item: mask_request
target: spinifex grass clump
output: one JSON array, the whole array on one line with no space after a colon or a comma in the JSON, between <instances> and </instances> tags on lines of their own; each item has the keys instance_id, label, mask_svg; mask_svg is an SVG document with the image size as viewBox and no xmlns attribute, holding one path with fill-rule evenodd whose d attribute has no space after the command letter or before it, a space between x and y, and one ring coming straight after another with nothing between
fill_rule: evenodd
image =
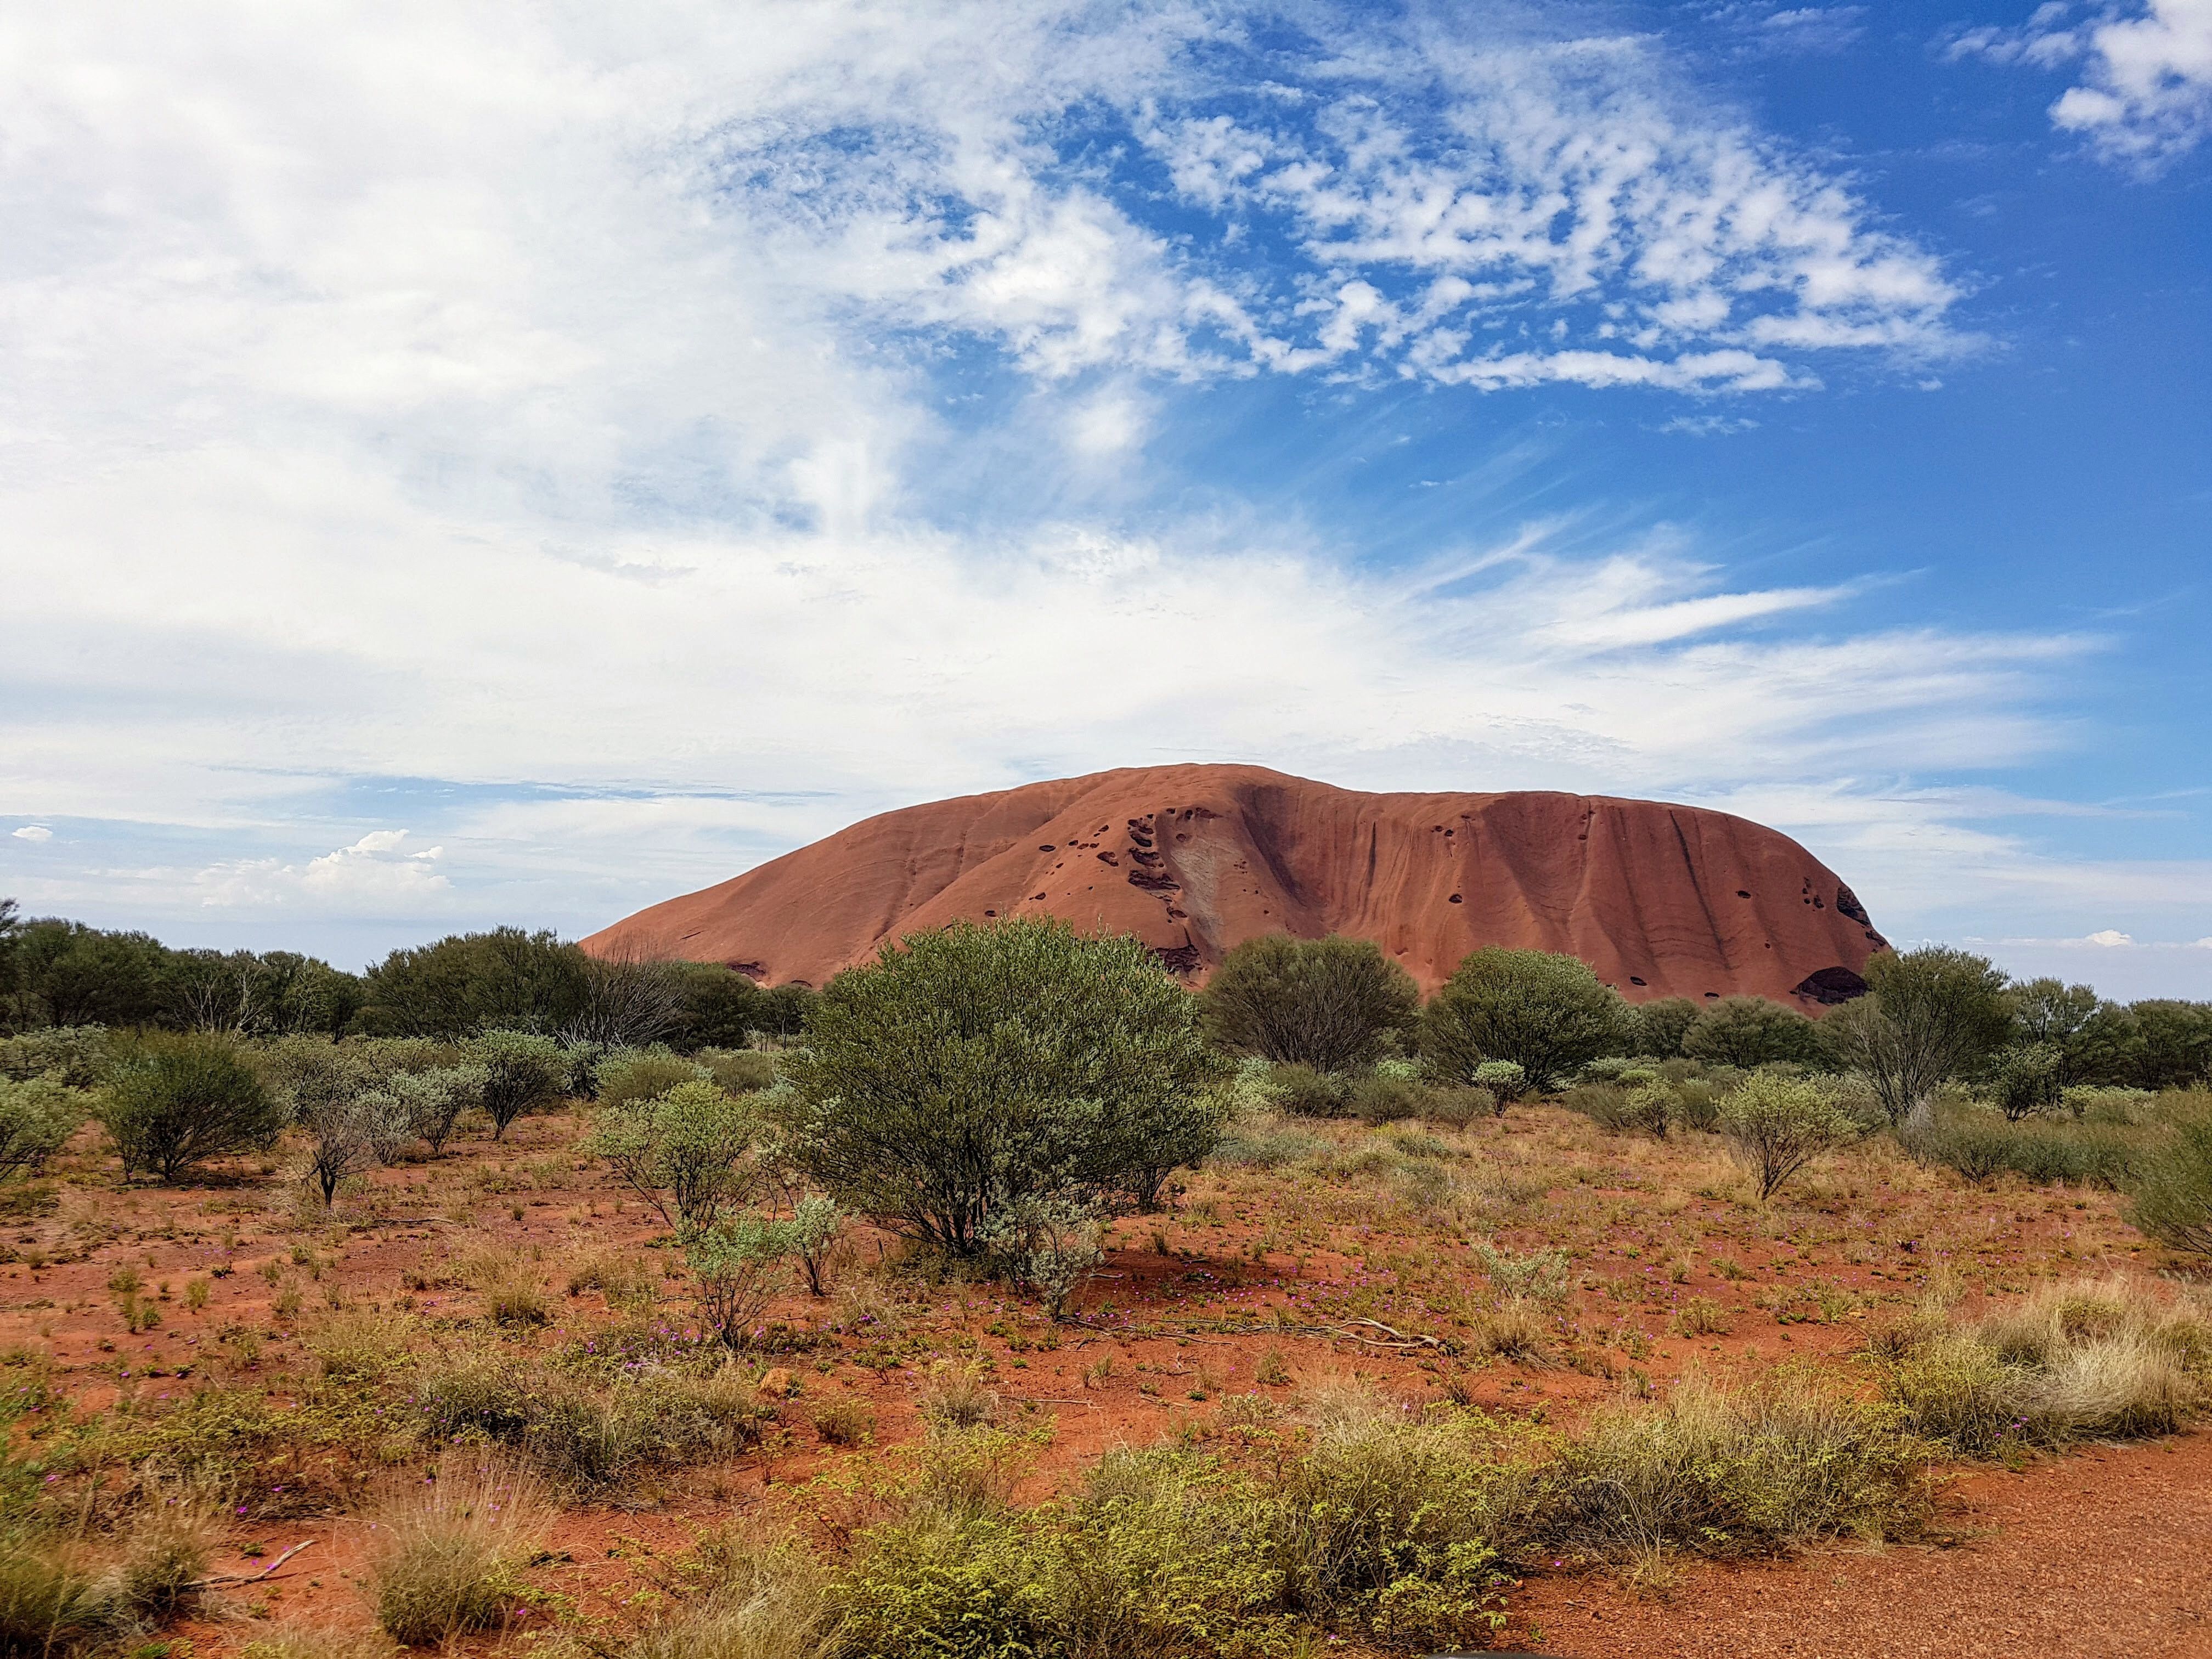
<instances>
[{"instance_id":1,"label":"spinifex grass clump","mask_svg":"<svg viewBox=\"0 0 2212 1659\"><path fill-rule=\"evenodd\" d=\"M520 1568L536 1548L546 1519L539 1495L526 1480L489 1466L474 1472L451 1471L436 1480L388 1498L371 1517L369 1588L379 1624L396 1640L410 1646L433 1645L453 1636L497 1627L517 1605Z\"/></svg>"},{"instance_id":2,"label":"spinifex grass clump","mask_svg":"<svg viewBox=\"0 0 2212 1659\"><path fill-rule=\"evenodd\" d=\"M2045 1285L2021 1304L1967 1322L1951 1322L1936 1308L1925 1308L1913 1323L1887 1334L1876 1346L1885 1368L1884 1392L1907 1412L1917 1431L1966 1455L1994 1455L2012 1445L2057 1446L2081 1439L2170 1433L2186 1425L2212 1396L2212 1321L2191 1301L2162 1299L2141 1285L2115 1279Z\"/></svg>"}]
</instances>

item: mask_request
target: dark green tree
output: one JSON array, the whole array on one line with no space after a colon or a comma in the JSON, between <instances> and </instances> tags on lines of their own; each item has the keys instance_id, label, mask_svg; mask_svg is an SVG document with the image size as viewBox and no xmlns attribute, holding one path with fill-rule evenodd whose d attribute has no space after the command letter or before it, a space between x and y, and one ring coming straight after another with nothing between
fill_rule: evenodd
<instances>
[{"instance_id":1,"label":"dark green tree","mask_svg":"<svg viewBox=\"0 0 2212 1659\"><path fill-rule=\"evenodd\" d=\"M1902 954L1878 953L1866 967L1869 994L1837 1008L1822 1021L1822 1036L1832 1054L1868 1082L1893 1125L1924 1115L1938 1086L1948 1079L1973 1072L2010 1035L2014 1018L2006 976L1984 957L1933 945Z\"/></svg>"},{"instance_id":2,"label":"dark green tree","mask_svg":"<svg viewBox=\"0 0 2212 1659\"><path fill-rule=\"evenodd\" d=\"M763 1097L786 1135L785 1156L833 1199L892 1228L959 1255L979 1250L978 1231L995 1209L1035 1196L1094 1196L1127 1202L1156 1170L1204 1158L1219 1135L1220 1109L1210 1084L1219 1066L1203 1040L1194 1001L1135 939L1080 937L1062 922L1028 919L912 935L871 963L836 975L807 1018L806 1042L787 1062L791 1089Z\"/></svg>"},{"instance_id":3,"label":"dark green tree","mask_svg":"<svg viewBox=\"0 0 2212 1659\"><path fill-rule=\"evenodd\" d=\"M501 927L487 933L450 936L427 945L394 951L368 975L362 1024L373 1033L454 1039L490 1027L555 1034L580 1017L589 999L587 964L582 952L552 933Z\"/></svg>"},{"instance_id":4,"label":"dark green tree","mask_svg":"<svg viewBox=\"0 0 2212 1659\"><path fill-rule=\"evenodd\" d=\"M1370 1065L1384 1052L1392 1036L1411 1029L1418 1009L1418 990L1411 976L1370 940L1334 935L1313 940L1274 934L1249 939L1231 950L1200 995L1205 1028L1215 1042L1234 1052L1259 1055L1280 1064L1304 1064L1323 1072L1345 1072Z\"/></svg>"},{"instance_id":5,"label":"dark green tree","mask_svg":"<svg viewBox=\"0 0 2212 1659\"><path fill-rule=\"evenodd\" d=\"M2193 1088L2203 1085L2212 1075L2212 1004L2171 1000L2148 1000L2128 1005L2135 1029L2130 1081L2137 1087L2154 1090Z\"/></svg>"},{"instance_id":6,"label":"dark green tree","mask_svg":"<svg viewBox=\"0 0 2212 1659\"><path fill-rule=\"evenodd\" d=\"M1549 1090L1590 1059L1619 1051L1627 1033L1627 1006L1577 957L1537 951L1485 947L1467 957L1423 1012L1420 1026L1421 1051L1433 1072L1454 1082L1475 1083L1474 1068L1484 1060L1509 1060L1521 1065L1532 1087Z\"/></svg>"}]
</instances>

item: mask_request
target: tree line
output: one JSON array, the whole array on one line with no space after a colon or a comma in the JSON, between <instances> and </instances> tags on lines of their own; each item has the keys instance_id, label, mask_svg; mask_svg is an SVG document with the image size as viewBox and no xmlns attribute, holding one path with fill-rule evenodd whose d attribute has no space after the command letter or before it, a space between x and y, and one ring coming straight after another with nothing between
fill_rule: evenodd
<instances>
[{"instance_id":1,"label":"tree line","mask_svg":"<svg viewBox=\"0 0 2212 1659\"><path fill-rule=\"evenodd\" d=\"M487 1030L515 1030L609 1048L665 1042L681 1049L742 1046L750 1031L796 1035L813 995L804 987L763 988L722 964L591 957L553 933L504 927L393 951L378 965L357 975L298 952L173 949L143 931L104 930L63 918L22 919L15 901L0 898L0 1032L88 1026L264 1037L307 1035L417 1037L451 1041Z\"/></svg>"}]
</instances>

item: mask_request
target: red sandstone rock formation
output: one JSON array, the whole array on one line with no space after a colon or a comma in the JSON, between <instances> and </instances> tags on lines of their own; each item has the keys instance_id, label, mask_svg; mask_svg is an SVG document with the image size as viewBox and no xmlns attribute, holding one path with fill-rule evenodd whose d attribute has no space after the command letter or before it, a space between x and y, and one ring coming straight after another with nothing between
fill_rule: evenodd
<instances>
[{"instance_id":1,"label":"red sandstone rock formation","mask_svg":"<svg viewBox=\"0 0 2212 1659\"><path fill-rule=\"evenodd\" d=\"M1574 953L1632 1000L1755 994L1813 1010L1863 990L1860 970L1883 943L1848 886L1783 834L1723 813L1645 801L1554 793L1358 793L1247 765L1183 765L1123 769L906 808L867 820L714 887L653 906L582 941L595 953L622 950L731 964L764 983L819 984L905 934L955 921L1041 914L1139 937L1178 975L1197 982L1239 941L1273 931L1314 938L1335 932L1374 939L1431 990L1471 949L1494 945Z\"/></svg>"}]
</instances>

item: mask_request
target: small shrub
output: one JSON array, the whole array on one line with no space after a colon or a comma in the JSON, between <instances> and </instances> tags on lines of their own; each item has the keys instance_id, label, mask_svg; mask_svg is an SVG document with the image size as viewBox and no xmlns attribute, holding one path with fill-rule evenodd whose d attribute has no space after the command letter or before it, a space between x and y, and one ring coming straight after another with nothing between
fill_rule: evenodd
<instances>
[{"instance_id":1,"label":"small shrub","mask_svg":"<svg viewBox=\"0 0 2212 1659\"><path fill-rule=\"evenodd\" d=\"M1479 1086L1431 1087L1424 1091L1420 1113L1428 1121L1447 1128L1463 1129L1478 1119L1498 1116L1503 1110L1503 1103L1489 1089Z\"/></svg>"},{"instance_id":2,"label":"small shrub","mask_svg":"<svg viewBox=\"0 0 2212 1659\"><path fill-rule=\"evenodd\" d=\"M2058 1109L2062 1099L2062 1052L2056 1044L2035 1042L2000 1051L1990 1067L1989 1082L1991 1096L2008 1122Z\"/></svg>"},{"instance_id":3,"label":"small shrub","mask_svg":"<svg viewBox=\"0 0 2212 1659\"><path fill-rule=\"evenodd\" d=\"M828 1577L802 1549L787 1544L765 1546L722 1536L702 1540L697 1570L704 1592L681 1602L653 1621L617 1651L621 1659L818 1659L841 1645Z\"/></svg>"},{"instance_id":4,"label":"small shrub","mask_svg":"<svg viewBox=\"0 0 2212 1659\"><path fill-rule=\"evenodd\" d=\"M602 1105L585 1150L605 1159L620 1178L655 1207L673 1231L712 1229L726 1206L744 1200L757 1186L761 1176L747 1158L763 1127L755 1111L696 1073L658 1096L618 1097Z\"/></svg>"},{"instance_id":5,"label":"small shrub","mask_svg":"<svg viewBox=\"0 0 2212 1659\"><path fill-rule=\"evenodd\" d=\"M2142 1177L2134 1192L2129 1219L2146 1235L2171 1248L2203 1255L2212 1255L2212 1118L2181 1124L2169 1142L2144 1158Z\"/></svg>"},{"instance_id":6,"label":"small shrub","mask_svg":"<svg viewBox=\"0 0 2212 1659\"><path fill-rule=\"evenodd\" d=\"M1472 1247L1477 1261L1495 1291L1503 1297L1524 1297L1550 1307L1563 1303L1570 1288L1572 1260L1564 1249L1544 1250L1517 1256L1478 1239Z\"/></svg>"},{"instance_id":7,"label":"small shrub","mask_svg":"<svg viewBox=\"0 0 2212 1659\"><path fill-rule=\"evenodd\" d=\"M1886 1344L1885 1393L1906 1410L1917 1430L1967 1455L1992 1455L2013 1441L2055 1446L2085 1438L2170 1433L2182 1428L2202 1409L2212 1376L2212 1323L2188 1303L2163 1303L2134 1283L2114 1279L2046 1284L2021 1303L1962 1324L1947 1325L1930 1311L1914 1325L1890 1334Z\"/></svg>"},{"instance_id":8,"label":"small shrub","mask_svg":"<svg viewBox=\"0 0 2212 1659\"><path fill-rule=\"evenodd\" d=\"M394 1074L387 1080L386 1090L398 1103L409 1134L427 1143L434 1157L441 1153L465 1111L485 1107L491 1079L490 1067L481 1064L466 1063Z\"/></svg>"},{"instance_id":9,"label":"small shrub","mask_svg":"<svg viewBox=\"0 0 2212 1659\"><path fill-rule=\"evenodd\" d=\"M1599 1054L1616 1050L1626 1033L1626 1004L1601 982L1588 964L1573 957L1537 951L1485 947L1468 954L1422 1012L1419 1039L1424 1057L1435 1076L1488 1087L1502 1098L1510 1098L1509 1091L1477 1071L1482 1062L1504 1060L1519 1064L1529 1087L1547 1089Z\"/></svg>"},{"instance_id":10,"label":"small shrub","mask_svg":"<svg viewBox=\"0 0 2212 1659\"><path fill-rule=\"evenodd\" d=\"M601 1061L596 1069L597 1100L603 1112L658 1099L682 1084L713 1079L707 1067L664 1049L618 1050Z\"/></svg>"},{"instance_id":11,"label":"small shrub","mask_svg":"<svg viewBox=\"0 0 2212 1659\"><path fill-rule=\"evenodd\" d=\"M1345 1115L1351 1105L1352 1090L1348 1079L1299 1062L1276 1066L1268 1076L1268 1085L1277 1110L1296 1116L1329 1118Z\"/></svg>"},{"instance_id":12,"label":"small shrub","mask_svg":"<svg viewBox=\"0 0 2212 1659\"><path fill-rule=\"evenodd\" d=\"M1711 1082L1702 1079L1686 1079L1673 1084L1673 1115L1685 1127L1707 1133L1717 1127L1723 1096Z\"/></svg>"},{"instance_id":13,"label":"small shrub","mask_svg":"<svg viewBox=\"0 0 2212 1659\"><path fill-rule=\"evenodd\" d=\"M20 1170L37 1171L82 1124L88 1115L82 1095L62 1083L58 1072L18 1081L0 1077L0 1178Z\"/></svg>"},{"instance_id":14,"label":"small shrub","mask_svg":"<svg viewBox=\"0 0 2212 1659\"><path fill-rule=\"evenodd\" d=\"M779 1072L774 1054L755 1049L704 1048L691 1057L696 1063L704 1067L714 1083L732 1096L757 1092L775 1085Z\"/></svg>"},{"instance_id":15,"label":"small shrub","mask_svg":"<svg viewBox=\"0 0 2212 1659\"><path fill-rule=\"evenodd\" d=\"M512 1122L525 1113L541 1109L558 1097L568 1081L568 1068L560 1044L551 1038L519 1030L493 1030L470 1040L465 1048L470 1063L484 1069L481 1105L494 1122L495 1139L502 1139Z\"/></svg>"},{"instance_id":16,"label":"small shrub","mask_svg":"<svg viewBox=\"0 0 2212 1659\"><path fill-rule=\"evenodd\" d=\"M1695 1295L1681 1304L1670 1317L1669 1325L1678 1334L1691 1337L1724 1334L1730 1328L1725 1310L1710 1297Z\"/></svg>"},{"instance_id":17,"label":"small shrub","mask_svg":"<svg viewBox=\"0 0 2212 1659\"><path fill-rule=\"evenodd\" d=\"M1349 1091L1348 1100L1351 1114L1371 1127L1403 1121L1422 1115L1427 1091L1416 1082L1386 1074L1371 1074L1355 1082Z\"/></svg>"},{"instance_id":18,"label":"small shrub","mask_svg":"<svg viewBox=\"0 0 2212 1659\"><path fill-rule=\"evenodd\" d=\"M488 1468L473 1473L446 1471L438 1480L388 1500L374 1512L368 1537L369 1580L377 1621L393 1638L408 1646L433 1646L457 1635L491 1629L501 1624L518 1603L520 1567L536 1548L544 1524L543 1505L535 1490L522 1478Z\"/></svg>"},{"instance_id":19,"label":"small shrub","mask_svg":"<svg viewBox=\"0 0 2212 1659\"><path fill-rule=\"evenodd\" d=\"M173 1494L132 1524L128 1547L116 1574L121 1600L141 1619L157 1624L185 1609L196 1598L220 1534L211 1505Z\"/></svg>"},{"instance_id":20,"label":"small shrub","mask_svg":"<svg viewBox=\"0 0 2212 1659\"><path fill-rule=\"evenodd\" d=\"M817 1407L811 1420L818 1437L825 1443L846 1447L872 1442L875 1428L874 1411L866 1401L848 1399L832 1401Z\"/></svg>"},{"instance_id":21,"label":"small shrub","mask_svg":"<svg viewBox=\"0 0 2212 1659\"><path fill-rule=\"evenodd\" d=\"M731 1348L740 1352L750 1346L756 1324L784 1282L785 1264L796 1249L794 1224L775 1222L748 1211L721 1218L713 1227L692 1231L684 1239L684 1252L706 1324Z\"/></svg>"},{"instance_id":22,"label":"small shrub","mask_svg":"<svg viewBox=\"0 0 2212 1659\"><path fill-rule=\"evenodd\" d=\"M1271 1115L1255 1115L1237 1119L1225 1132L1207 1162L1216 1165L1236 1168L1273 1168L1328 1152L1330 1143Z\"/></svg>"},{"instance_id":23,"label":"small shrub","mask_svg":"<svg viewBox=\"0 0 2212 1659\"><path fill-rule=\"evenodd\" d=\"M1856 1128L1817 1085L1769 1073L1753 1074L1723 1103L1719 1124L1738 1160L1750 1174L1762 1201L1770 1198L1784 1183L1820 1155L1855 1138Z\"/></svg>"},{"instance_id":24,"label":"small shrub","mask_svg":"<svg viewBox=\"0 0 2212 1659\"><path fill-rule=\"evenodd\" d=\"M1025 1196L995 1210L978 1231L978 1239L1017 1283L1033 1287L1043 1301L1049 1318L1059 1319L1067 1300L1089 1278L1103 1257L1102 1211L1096 1200L1077 1195Z\"/></svg>"},{"instance_id":25,"label":"small shrub","mask_svg":"<svg viewBox=\"0 0 2212 1659\"><path fill-rule=\"evenodd\" d=\"M1529 1087L1528 1073L1520 1062L1511 1060L1484 1060L1474 1066L1468 1079L1474 1088L1489 1091L1500 1103L1511 1103L1522 1098Z\"/></svg>"},{"instance_id":26,"label":"small shrub","mask_svg":"<svg viewBox=\"0 0 2212 1659\"><path fill-rule=\"evenodd\" d=\"M1248 939L1229 951L1199 996L1207 1034L1228 1048L1283 1063L1302 1063L1325 1073L1349 1072L1373 1063L1414 1020L1419 994L1410 975L1371 941L1340 936L1302 940L1279 933Z\"/></svg>"},{"instance_id":27,"label":"small shrub","mask_svg":"<svg viewBox=\"0 0 2212 1659\"><path fill-rule=\"evenodd\" d=\"M291 1620L271 1627L240 1647L240 1659L390 1659L394 1650L381 1632L354 1631Z\"/></svg>"},{"instance_id":28,"label":"small shrub","mask_svg":"<svg viewBox=\"0 0 2212 1659\"><path fill-rule=\"evenodd\" d=\"M18 1082L50 1075L63 1086L80 1091L92 1089L104 1080L113 1060L109 1031L99 1025L52 1026L0 1038L0 1078Z\"/></svg>"}]
</instances>

